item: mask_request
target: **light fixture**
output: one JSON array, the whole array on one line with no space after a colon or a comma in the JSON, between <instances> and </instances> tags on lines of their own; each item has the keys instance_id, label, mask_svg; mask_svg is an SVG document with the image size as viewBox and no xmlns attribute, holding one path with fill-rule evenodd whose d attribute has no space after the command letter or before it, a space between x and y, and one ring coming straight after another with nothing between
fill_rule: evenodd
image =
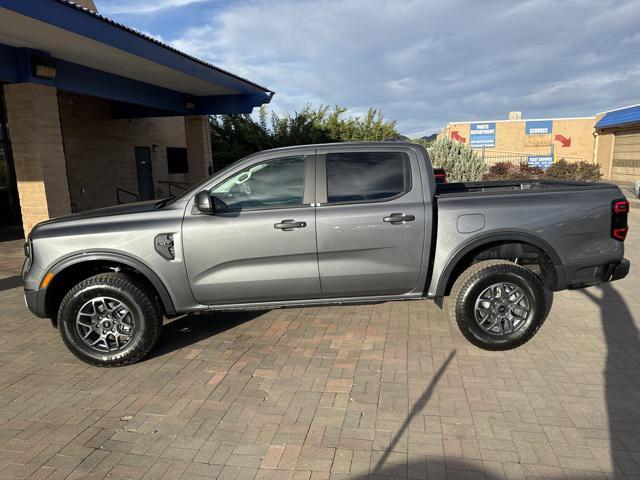
<instances>
[{"instance_id":1,"label":"light fixture","mask_svg":"<svg viewBox=\"0 0 640 480\"><path fill-rule=\"evenodd\" d=\"M53 57L45 55L35 54L31 56L31 61L33 68L33 76L49 80L53 80L56 75L56 70L55 61Z\"/></svg>"}]
</instances>

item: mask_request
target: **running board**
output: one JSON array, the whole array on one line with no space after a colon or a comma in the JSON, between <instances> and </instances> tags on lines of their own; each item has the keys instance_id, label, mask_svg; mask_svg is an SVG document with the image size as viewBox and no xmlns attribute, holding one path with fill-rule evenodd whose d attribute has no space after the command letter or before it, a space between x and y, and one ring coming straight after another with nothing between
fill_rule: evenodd
<instances>
[{"instance_id":1,"label":"running board","mask_svg":"<svg viewBox=\"0 0 640 480\"><path fill-rule=\"evenodd\" d=\"M356 305L369 304L377 304L392 301L423 300L427 298L421 293L411 294L380 296L356 297L299 300L279 302L261 302L237 304L231 304L211 305L207 306L206 311L230 311L239 310L243 311L256 310L265 310L283 308L288 308L322 306Z\"/></svg>"}]
</instances>

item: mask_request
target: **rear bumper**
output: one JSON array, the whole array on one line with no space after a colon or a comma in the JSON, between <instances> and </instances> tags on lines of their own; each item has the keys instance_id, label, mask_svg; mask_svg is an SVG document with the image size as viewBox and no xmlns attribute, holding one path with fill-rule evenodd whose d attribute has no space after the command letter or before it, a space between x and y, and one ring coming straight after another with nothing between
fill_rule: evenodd
<instances>
[{"instance_id":1,"label":"rear bumper","mask_svg":"<svg viewBox=\"0 0 640 480\"><path fill-rule=\"evenodd\" d=\"M630 268L630 264L629 260L623 258L622 260L593 265L569 265L556 267L556 284L554 290L574 289L587 287L610 281L622 279L628 275Z\"/></svg>"},{"instance_id":2,"label":"rear bumper","mask_svg":"<svg viewBox=\"0 0 640 480\"><path fill-rule=\"evenodd\" d=\"M32 313L41 318L47 318L47 315L45 311L45 291L41 290L26 290L25 288L24 293L25 302L27 307Z\"/></svg>"}]
</instances>

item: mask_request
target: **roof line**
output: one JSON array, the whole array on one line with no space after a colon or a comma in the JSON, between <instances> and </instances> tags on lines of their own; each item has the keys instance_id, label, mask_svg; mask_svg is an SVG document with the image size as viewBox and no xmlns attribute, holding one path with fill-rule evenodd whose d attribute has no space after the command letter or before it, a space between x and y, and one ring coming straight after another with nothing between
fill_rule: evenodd
<instances>
[{"instance_id":1,"label":"roof line","mask_svg":"<svg viewBox=\"0 0 640 480\"><path fill-rule=\"evenodd\" d=\"M494 123L515 122L538 121L571 120L580 120L595 119L595 114L594 116L576 117L557 117L551 118L517 119L484 120L462 121L448 122L447 125L458 124L483 123Z\"/></svg>"},{"instance_id":2,"label":"roof line","mask_svg":"<svg viewBox=\"0 0 640 480\"><path fill-rule=\"evenodd\" d=\"M218 71L266 92L273 93L273 91L265 87L210 63L181 51L163 42L103 15L93 10L89 9L70 0L55 0L59 3L68 7L84 13L105 23L109 24L153 43L170 51L195 62Z\"/></svg>"},{"instance_id":3,"label":"roof line","mask_svg":"<svg viewBox=\"0 0 640 480\"><path fill-rule=\"evenodd\" d=\"M604 111L602 112L598 112L597 115L610 113L613 112L624 110L626 109L640 106L640 103L636 104L635 104L622 107L611 110Z\"/></svg>"}]
</instances>

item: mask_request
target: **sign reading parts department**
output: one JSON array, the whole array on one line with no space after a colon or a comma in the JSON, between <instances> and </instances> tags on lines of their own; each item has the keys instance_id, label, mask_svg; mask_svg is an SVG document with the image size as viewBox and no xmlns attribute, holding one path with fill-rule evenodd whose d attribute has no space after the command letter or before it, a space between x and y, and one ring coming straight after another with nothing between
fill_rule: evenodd
<instances>
[{"instance_id":1,"label":"sign reading parts department","mask_svg":"<svg viewBox=\"0 0 640 480\"><path fill-rule=\"evenodd\" d=\"M496 133L496 123L492 122L493 123L472 123L470 126L470 146L473 148L495 148Z\"/></svg>"}]
</instances>

